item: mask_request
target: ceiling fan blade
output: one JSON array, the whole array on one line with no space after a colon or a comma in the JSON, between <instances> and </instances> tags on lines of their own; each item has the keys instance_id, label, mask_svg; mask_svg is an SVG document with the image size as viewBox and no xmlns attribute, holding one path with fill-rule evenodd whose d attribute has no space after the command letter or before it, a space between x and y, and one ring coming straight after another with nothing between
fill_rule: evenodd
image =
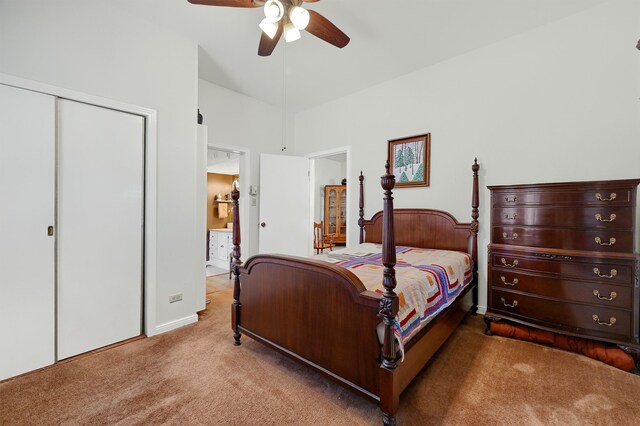
<instances>
[{"instance_id":1,"label":"ceiling fan blade","mask_svg":"<svg viewBox=\"0 0 640 426\"><path fill-rule=\"evenodd\" d=\"M310 20L308 26L306 27L306 31L327 42L337 47L342 48L349 44L350 38L332 23L323 16L312 10L308 10L310 15Z\"/></svg>"},{"instance_id":2,"label":"ceiling fan blade","mask_svg":"<svg viewBox=\"0 0 640 426\"><path fill-rule=\"evenodd\" d=\"M212 6L236 7L243 8L253 8L262 6L265 3L262 1L256 1L254 4L254 0L187 0L189 3L196 4Z\"/></svg>"},{"instance_id":3,"label":"ceiling fan blade","mask_svg":"<svg viewBox=\"0 0 640 426\"><path fill-rule=\"evenodd\" d=\"M318 0L302 0L305 2L314 3L320 1Z\"/></svg>"},{"instance_id":4,"label":"ceiling fan blade","mask_svg":"<svg viewBox=\"0 0 640 426\"><path fill-rule=\"evenodd\" d=\"M258 52L258 56L267 56L271 55L283 33L283 25L281 20L280 22L277 31L273 39L261 31L261 35Z\"/></svg>"}]
</instances>

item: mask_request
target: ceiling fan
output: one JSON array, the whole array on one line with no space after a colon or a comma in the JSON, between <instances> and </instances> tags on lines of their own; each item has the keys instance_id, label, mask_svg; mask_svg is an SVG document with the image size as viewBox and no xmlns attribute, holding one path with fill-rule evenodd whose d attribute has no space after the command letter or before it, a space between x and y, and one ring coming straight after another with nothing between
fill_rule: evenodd
<instances>
[{"instance_id":1,"label":"ceiling fan","mask_svg":"<svg viewBox=\"0 0 640 426\"><path fill-rule=\"evenodd\" d=\"M191 3L202 5L247 8L264 7L265 18L258 24L262 31L257 55L264 56L270 56L283 33L286 42L291 42L300 38L300 30L304 30L337 47L342 48L349 44L350 38L326 18L313 10L308 10L302 7L303 2L314 3L320 0L187 0Z\"/></svg>"}]
</instances>

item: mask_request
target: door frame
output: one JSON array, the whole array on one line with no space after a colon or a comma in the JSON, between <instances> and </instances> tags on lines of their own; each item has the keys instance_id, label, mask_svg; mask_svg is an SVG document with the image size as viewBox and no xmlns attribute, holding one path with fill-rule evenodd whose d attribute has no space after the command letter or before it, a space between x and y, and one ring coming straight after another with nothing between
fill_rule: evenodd
<instances>
[{"instance_id":1,"label":"door frame","mask_svg":"<svg viewBox=\"0 0 640 426\"><path fill-rule=\"evenodd\" d=\"M351 154L351 146L343 146L307 154L304 157L310 160L310 215L309 219L310 221L308 229L310 229L310 241L313 241L313 229L316 193L315 174L315 162L311 161L313 160L340 154L346 154L347 197L346 207L347 217L347 223L346 246L349 247L351 243L352 226L348 225L351 223L357 223L357 209L351 209L351 200L357 199L356 194L357 185L350 184L349 180L352 175ZM314 255L312 246L309 251L309 255Z\"/></svg>"},{"instance_id":2,"label":"door frame","mask_svg":"<svg viewBox=\"0 0 640 426\"><path fill-rule=\"evenodd\" d=\"M109 99L5 74L0 73L0 84L41 93L101 107L141 116L145 119L145 124L144 205L144 243L143 266L143 334L150 336L178 327L167 328L156 324L157 288L157 153L157 114L156 110Z\"/></svg>"}]
</instances>

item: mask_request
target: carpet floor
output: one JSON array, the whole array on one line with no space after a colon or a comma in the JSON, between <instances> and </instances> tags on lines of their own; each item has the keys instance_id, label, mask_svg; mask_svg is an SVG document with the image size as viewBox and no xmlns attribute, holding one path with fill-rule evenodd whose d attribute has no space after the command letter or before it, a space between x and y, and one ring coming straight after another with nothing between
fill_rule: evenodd
<instances>
[{"instance_id":1,"label":"carpet floor","mask_svg":"<svg viewBox=\"0 0 640 426\"><path fill-rule=\"evenodd\" d=\"M244 336L241 347L234 347L229 322L231 294L228 290L209 295L211 302L198 323L161 335L137 341L23 376L0 384L0 425L136 425L140 424L201 425L380 425L380 413L376 405L353 394ZM482 317L468 317L431 362L402 395L398 419L400 425L637 425L640 417L640 378L585 357L531 343L484 335Z\"/></svg>"}]
</instances>

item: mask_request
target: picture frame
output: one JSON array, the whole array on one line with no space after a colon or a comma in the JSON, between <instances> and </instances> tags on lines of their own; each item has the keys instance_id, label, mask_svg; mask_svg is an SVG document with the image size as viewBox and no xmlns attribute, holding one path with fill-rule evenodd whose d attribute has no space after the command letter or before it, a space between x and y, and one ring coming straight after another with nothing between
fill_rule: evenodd
<instances>
[{"instance_id":1,"label":"picture frame","mask_svg":"<svg viewBox=\"0 0 640 426\"><path fill-rule=\"evenodd\" d=\"M388 160L391 167L392 174L396 176L396 188L403 187L416 187L429 186L430 170L430 133L425 134L389 140L388 141Z\"/></svg>"}]
</instances>

